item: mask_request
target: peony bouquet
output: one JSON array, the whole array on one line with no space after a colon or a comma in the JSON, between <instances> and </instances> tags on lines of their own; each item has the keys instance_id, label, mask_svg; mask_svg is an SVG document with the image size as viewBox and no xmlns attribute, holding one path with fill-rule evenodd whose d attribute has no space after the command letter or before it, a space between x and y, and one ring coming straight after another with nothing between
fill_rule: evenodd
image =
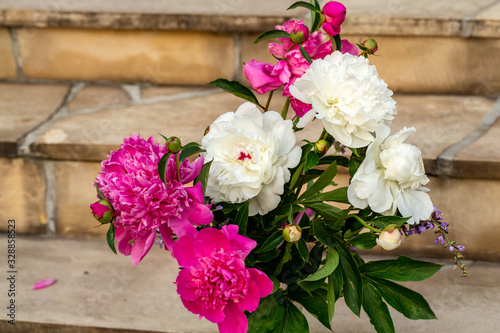
<instances>
[{"instance_id":1,"label":"peony bouquet","mask_svg":"<svg viewBox=\"0 0 500 333\"><path fill-rule=\"evenodd\" d=\"M300 1L288 8L305 7L311 11L311 28L301 20L291 20L261 35L255 42L274 38L268 49L276 60L272 63L253 60L244 65L244 74L257 94L269 94L264 106L250 89L238 82L218 79L210 83L246 101L235 111L222 114L206 129L200 143L182 144L176 136L165 137L165 145L133 134L103 162L95 183L99 200L90 206L97 221L109 225L107 241L112 250L130 256L133 264L138 265L155 243L160 243L177 261L181 269L175 282L179 296L188 310L218 325L220 332L308 332L308 323L298 304L331 330L336 300L342 298L356 316L363 308L377 332L395 332L386 302L409 319L435 319L434 313L421 295L393 281L422 281L437 272L442 266L402 256L396 259L365 262L356 251L380 246L387 251L397 248L405 237L433 229L439 242L451 251L464 276L467 271L461 260L464 247L448 239L448 225L433 205L425 186L429 181L425 173L420 149L405 141L416 130L411 127L392 134L390 124L398 112L391 92L368 59L379 48L373 38L355 45L339 37L347 9L339 2L328 2L323 8L314 0L309 3ZM314 121L322 123L323 131L319 138L297 145L296 133ZM274 92L282 93L287 101L280 112L268 110ZM333 182L339 167L349 172L349 187L340 187Z\"/></svg>"}]
</instances>

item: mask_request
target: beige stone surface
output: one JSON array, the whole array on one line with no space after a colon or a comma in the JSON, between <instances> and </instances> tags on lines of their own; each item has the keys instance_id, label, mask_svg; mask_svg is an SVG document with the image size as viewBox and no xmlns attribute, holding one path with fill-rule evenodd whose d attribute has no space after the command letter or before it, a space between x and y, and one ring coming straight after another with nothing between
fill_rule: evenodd
<instances>
[{"instance_id":1,"label":"beige stone surface","mask_svg":"<svg viewBox=\"0 0 500 333\"><path fill-rule=\"evenodd\" d=\"M194 93L211 91L209 90L214 89L213 86L205 85L203 86L199 86L195 87L191 86L190 87L170 86L152 86L150 87L146 86L141 89L141 97L143 100L160 98L164 97L179 96L188 95Z\"/></svg>"},{"instance_id":2,"label":"beige stone surface","mask_svg":"<svg viewBox=\"0 0 500 333\"><path fill-rule=\"evenodd\" d=\"M17 152L17 140L44 121L59 107L68 88L66 85L41 85L0 83L0 155L15 155Z\"/></svg>"},{"instance_id":3,"label":"beige stone surface","mask_svg":"<svg viewBox=\"0 0 500 333\"><path fill-rule=\"evenodd\" d=\"M98 172L101 171L99 163L79 162L54 162L55 189L57 198L56 207L56 230L58 235L66 237L104 237L108 229L108 226L100 226L99 222L95 220L91 213L89 206L98 200L96 196L96 192L93 185Z\"/></svg>"},{"instance_id":4,"label":"beige stone surface","mask_svg":"<svg viewBox=\"0 0 500 333\"><path fill-rule=\"evenodd\" d=\"M69 332L83 326L108 328L110 332L116 332L120 329L135 329L141 331L215 333L218 327L185 310L176 292L174 281L178 271L177 262L167 253L154 246L139 266L132 266L129 257L116 256L109 250L104 239L96 240L67 240L18 237L18 248L19 260L17 287L19 294L17 301L19 308L16 328L0 320L0 330L7 333L33 329L37 323L55 323L64 324ZM444 333L467 332L496 333L499 316L497 306L500 301L500 288L497 283L500 278L500 267L498 263L468 262L469 278L463 279L458 271L453 269L449 260L434 261L446 265L427 281L402 283L406 286L422 294L440 320L428 320L412 321L391 310L396 330L400 332L440 332ZM345 333L375 332L364 313L360 319L350 312L342 299L336 303L333 325L335 331ZM57 278L57 282L48 288L32 291L31 286L38 280L50 277ZM311 333L330 332L308 314ZM383 259L388 257L364 256L366 261ZM0 288L4 291L8 280L0 279ZM0 236L0 246L6 247L6 236ZM5 305L6 295L1 293L0 300Z\"/></svg>"},{"instance_id":5,"label":"beige stone surface","mask_svg":"<svg viewBox=\"0 0 500 333\"><path fill-rule=\"evenodd\" d=\"M485 20L500 20L500 3L497 1L494 5L483 10L476 15L475 16L476 19Z\"/></svg>"},{"instance_id":6,"label":"beige stone surface","mask_svg":"<svg viewBox=\"0 0 500 333\"><path fill-rule=\"evenodd\" d=\"M32 78L67 80L93 80L134 81L173 84L204 84L218 77L232 77L234 56L233 39L229 36L200 32L129 31L62 29L41 29L32 37L26 34L19 33L19 44L25 75Z\"/></svg>"},{"instance_id":7,"label":"beige stone surface","mask_svg":"<svg viewBox=\"0 0 500 333\"><path fill-rule=\"evenodd\" d=\"M16 63L13 55L12 44L9 34L7 29L0 29L0 79L9 78L14 78L17 76Z\"/></svg>"},{"instance_id":8,"label":"beige stone surface","mask_svg":"<svg viewBox=\"0 0 500 333\"><path fill-rule=\"evenodd\" d=\"M110 86L90 85L85 87L80 91L79 91L71 103L69 103L68 108L70 112L82 110L98 108L110 105L122 104L130 102L130 97L120 86Z\"/></svg>"},{"instance_id":9,"label":"beige stone surface","mask_svg":"<svg viewBox=\"0 0 500 333\"><path fill-rule=\"evenodd\" d=\"M0 158L0 194L0 232L6 232L8 228L7 224L7 220L12 219L16 220L15 227L16 233L23 234L42 234L46 232L45 192L46 186L44 173L43 162L35 160L17 158L13 159L4 158Z\"/></svg>"}]
</instances>

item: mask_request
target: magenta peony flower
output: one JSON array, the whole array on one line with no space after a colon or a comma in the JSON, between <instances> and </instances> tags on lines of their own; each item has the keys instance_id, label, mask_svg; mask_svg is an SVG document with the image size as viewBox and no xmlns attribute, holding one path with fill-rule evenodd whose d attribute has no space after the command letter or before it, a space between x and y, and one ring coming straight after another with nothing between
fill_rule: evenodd
<instances>
[{"instance_id":1,"label":"magenta peony flower","mask_svg":"<svg viewBox=\"0 0 500 333\"><path fill-rule=\"evenodd\" d=\"M245 258L256 245L255 241L238 234L238 225L226 225L220 230L213 228L203 229L196 234L183 236L174 244L172 252L182 269L176 279L177 291L184 305L188 310L218 324L220 333L243 333L247 332L248 323L247 318L243 311L253 312L258 308L260 299L270 294L273 289L273 284L266 274L257 269L245 267Z\"/></svg>"},{"instance_id":2,"label":"magenta peony flower","mask_svg":"<svg viewBox=\"0 0 500 333\"><path fill-rule=\"evenodd\" d=\"M329 1L331 2L326 3L323 9L323 13L325 20L322 26L323 30L330 36L335 36L339 34L341 30L340 26L344 22L346 14L346 7L342 3L334 1Z\"/></svg>"},{"instance_id":3,"label":"magenta peony flower","mask_svg":"<svg viewBox=\"0 0 500 333\"><path fill-rule=\"evenodd\" d=\"M355 45L351 44L347 39L342 39L341 42L341 48L340 52L344 54L344 53L348 53L355 56L359 56L359 48Z\"/></svg>"},{"instance_id":4,"label":"magenta peony flower","mask_svg":"<svg viewBox=\"0 0 500 333\"><path fill-rule=\"evenodd\" d=\"M288 82L291 75L287 61L281 60L275 65L255 60L252 60L244 65L243 72L254 90L256 90L258 94L263 94L269 91L274 90L282 86Z\"/></svg>"},{"instance_id":5,"label":"magenta peony flower","mask_svg":"<svg viewBox=\"0 0 500 333\"><path fill-rule=\"evenodd\" d=\"M181 163L178 174L175 162L175 155L171 156L167 164L166 185L161 181L158 172L158 162L166 152L166 148L154 142L153 136L146 140L137 135L133 135L129 138L126 138L118 151L111 153L101 165L102 172L96 177L96 184L115 210L116 221L114 222L119 251L126 256L131 255L133 264L137 265L148 252L153 244L157 230L161 232L167 249L171 249L174 242L172 237L174 233L178 236L197 234L194 225L209 224L213 218L210 208L203 204L203 194L200 182L193 187L183 187L194 180L201 170L204 162L203 157L198 158L195 162L191 163L186 159Z\"/></svg>"}]
</instances>

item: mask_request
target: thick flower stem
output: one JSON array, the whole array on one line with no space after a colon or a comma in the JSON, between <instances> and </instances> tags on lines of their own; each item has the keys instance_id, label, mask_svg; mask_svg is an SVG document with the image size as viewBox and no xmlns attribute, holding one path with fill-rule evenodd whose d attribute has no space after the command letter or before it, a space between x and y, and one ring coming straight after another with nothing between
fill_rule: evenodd
<instances>
[{"instance_id":1,"label":"thick flower stem","mask_svg":"<svg viewBox=\"0 0 500 333\"><path fill-rule=\"evenodd\" d=\"M273 89L272 91L270 91L267 101L265 106L264 111L265 112L269 110L269 107L274 91Z\"/></svg>"},{"instance_id":2,"label":"thick flower stem","mask_svg":"<svg viewBox=\"0 0 500 333\"><path fill-rule=\"evenodd\" d=\"M373 227L367 223L362 219L359 216L355 215L348 215L346 218L346 219L352 217L358 220L363 226L372 231L376 233L380 233L383 231L378 229L377 229Z\"/></svg>"},{"instance_id":3,"label":"thick flower stem","mask_svg":"<svg viewBox=\"0 0 500 333\"><path fill-rule=\"evenodd\" d=\"M179 154L175 154L176 167L177 171L177 178L179 179L177 179L180 183L180 167Z\"/></svg>"},{"instance_id":4,"label":"thick flower stem","mask_svg":"<svg viewBox=\"0 0 500 333\"><path fill-rule=\"evenodd\" d=\"M285 120L287 116L288 111L290 104L290 100L288 97L287 99L284 106L281 114L283 119Z\"/></svg>"}]
</instances>

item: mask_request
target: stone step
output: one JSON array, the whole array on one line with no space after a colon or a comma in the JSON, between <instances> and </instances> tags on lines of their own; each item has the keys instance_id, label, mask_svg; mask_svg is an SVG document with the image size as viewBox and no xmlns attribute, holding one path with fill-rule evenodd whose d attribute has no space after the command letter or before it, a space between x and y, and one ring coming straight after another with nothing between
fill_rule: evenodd
<instances>
[{"instance_id":1,"label":"stone step","mask_svg":"<svg viewBox=\"0 0 500 333\"><path fill-rule=\"evenodd\" d=\"M215 325L185 310L173 284L178 271L177 262L165 251L154 247L138 266L133 266L128 257L113 254L103 240L66 240L40 236L32 237L17 236L17 241L16 326L8 324L4 314L0 320L0 331L5 333L18 332L104 332L121 333L146 332L170 332L214 333L218 331ZM500 301L500 266L496 263L467 261L469 277L465 279L460 277L460 271L453 270L449 260L432 260L445 266L428 280L419 282L407 282L401 283L422 294L429 303L439 320L429 320L411 321L390 308L396 331L420 333L429 332L471 332L492 333L497 332L497 324L500 320L498 305ZM332 326L336 332L351 333L375 332L366 315L362 312L361 319L352 314L343 301L339 300L336 305ZM31 291L31 286L38 281L49 277L56 278L57 282L48 288ZM311 333L323 333L330 332L311 316L307 315ZM0 235L0 248L5 249L8 243L5 235ZM0 295L0 305L5 306L9 300L3 291ZM9 288L7 279L1 278L0 289L4 291ZM374 256L364 256L366 261L381 259Z\"/></svg>"},{"instance_id":2,"label":"stone step","mask_svg":"<svg viewBox=\"0 0 500 333\"><path fill-rule=\"evenodd\" d=\"M252 59L273 62L266 43L251 44L259 34L291 18L308 17L305 9L284 10L295 0L257 1L227 0L176 2L164 0L144 1L120 0L73 2L66 1L42 2L34 0L5 0L0 3L0 79L14 82L65 81L79 80L115 82L144 82L173 85L189 85L204 84L219 77L242 80L242 64ZM382 77L395 92L488 95L500 93L500 58L496 56L500 50L500 2L496 0L449 0L436 2L432 0L419 1L359 0L348 4L348 16L342 28L342 36L354 43L373 37L379 41L379 57L372 57L371 62L376 65Z\"/></svg>"},{"instance_id":3,"label":"stone step","mask_svg":"<svg viewBox=\"0 0 500 333\"><path fill-rule=\"evenodd\" d=\"M144 137L179 136L184 143L201 140L206 127L222 113L235 110L243 101L214 87L176 87L132 85L97 85L89 83L63 84L32 84L0 83L0 171L3 176L0 180L0 219L16 218L19 222L18 232L26 234L45 234L81 238L103 238L106 228L93 228L97 224L90 213L89 204L95 201L93 182L100 169L100 163L111 150L117 150L124 137L138 132ZM435 205L441 210L446 221L452 224L452 238L467 245L466 256L471 259L500 261L499 227L500 223L500 207L496 201L500 194L500 152L495 148L500 137L500 101L482 96L433 95L413 95L397 94L398 114L392 126L394 132L406 126L416 126L417 132L410 138L423 152L423 157L430 180L431 196ZM449 256L448 252L441 249L433 243L434 233L417 237L410 237L400 249L400 253L425 256ZM313 140L321 134L321 123L315 122L305 130L298 133L298 140L305 138ZM276 95L270 109L282 110L283 98ZM344 187L348 184L348 175L340 173L335 180ZM0 231L6 231L6 224L1 224Z\"/></svg>"}]
</instances>

